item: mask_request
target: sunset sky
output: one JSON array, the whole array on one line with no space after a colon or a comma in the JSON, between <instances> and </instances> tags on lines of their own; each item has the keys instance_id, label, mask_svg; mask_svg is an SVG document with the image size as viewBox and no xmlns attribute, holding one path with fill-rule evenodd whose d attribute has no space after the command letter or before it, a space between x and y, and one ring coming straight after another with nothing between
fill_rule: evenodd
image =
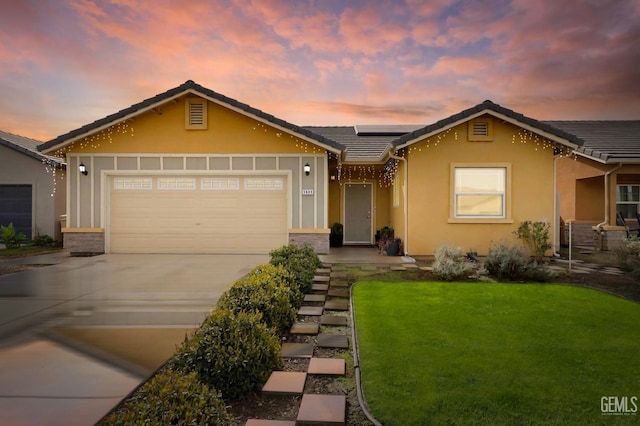
<instances>
[{"instance_id":1,"label":"sunset sky","mask_svg":"<svg viewBox=\"0 0 640 426\"><path fill-rule=\"evenodd\" d=\"M45 141L191 80L297 125L429 124L488 99L536 119L640 119L640 0L398 0L394 1L338 0L112 0L0 0L0 129Z\"/></svg>"}]
</instances>

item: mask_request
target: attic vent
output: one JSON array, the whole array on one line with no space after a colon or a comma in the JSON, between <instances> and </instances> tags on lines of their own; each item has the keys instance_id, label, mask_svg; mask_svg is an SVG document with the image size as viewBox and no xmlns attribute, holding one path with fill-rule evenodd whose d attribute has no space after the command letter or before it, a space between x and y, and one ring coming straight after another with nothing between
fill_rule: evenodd
<instances>
[{"instance_id":1,"label":"attic vent","mask_svg":"<svg viewBox=\"0 0 640 426\"><path fill-rule=\"evenodd\" d=\"M470 121L468 130L469 134L468 139L470 141L489 141L493 140L493 131L492 120L489 118L478 118Z\"/></svg>"},{"instance_id":2,"label":"attic vent","mask_svg":"<svg viewBox=\"0 0 640 426\"><path fill-rule=\"evenodd\" d=\"M195 98L193 99L187 99L185 106L185 125L186 129L207 129L207 107L206 100L199 98Z\"/></svg>"},{"instance_id":3,"label":"attic vent","mask_svg":"<svg viewBox=\"0 0 640 426\"><path fill-rule=\"evenodd\" d=\"M488 123L486 122L474 122L472 125L472 135L475 136L488 136Z\"/></svg>"}]
</instances>

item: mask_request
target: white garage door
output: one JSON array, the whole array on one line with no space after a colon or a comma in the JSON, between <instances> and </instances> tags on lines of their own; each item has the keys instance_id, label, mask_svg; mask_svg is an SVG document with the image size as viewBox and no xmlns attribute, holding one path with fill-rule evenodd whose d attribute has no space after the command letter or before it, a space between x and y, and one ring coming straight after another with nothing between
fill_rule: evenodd
<instances>
[{"instance_id":1,"label":"white garage door","mask_svg":"<svg viewBox=\"0 0 640 426\"><path fill-rule=\"evenodd\" d=\"M109 247L111 253L233 253L262 254L287 243L287 194L286 176L116 176L109 179L110 199Z\"/></svg>"}]
</instances>

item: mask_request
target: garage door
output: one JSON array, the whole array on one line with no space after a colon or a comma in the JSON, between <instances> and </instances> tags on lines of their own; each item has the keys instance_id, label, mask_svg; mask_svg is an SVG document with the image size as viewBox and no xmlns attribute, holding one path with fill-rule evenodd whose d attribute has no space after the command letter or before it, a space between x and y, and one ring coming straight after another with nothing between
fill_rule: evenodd
<instances>
[{"instance_id":1,"label":"garage door","mask_svg":"<svg viewBox=\"0 0 640 426\"><path fill-rule=\"evenodd\" d=\"M287 243L287 206L286 177L282 176L118 176L110 178L110 199L109 248L111 253L233 253L262 254Z\"/></svg>"},{"instance_id":2,"label":"garage door","mask_svg":"<svg viewBox=\"0 0 640 426\"><path fill-rule=\"evenodd\" d=\"M32 185L0 185L0 224L6 226L12 222L17 232L21 232L25 234L27 239L31 241L32 235Z\"/></svg>"}]
</instances>

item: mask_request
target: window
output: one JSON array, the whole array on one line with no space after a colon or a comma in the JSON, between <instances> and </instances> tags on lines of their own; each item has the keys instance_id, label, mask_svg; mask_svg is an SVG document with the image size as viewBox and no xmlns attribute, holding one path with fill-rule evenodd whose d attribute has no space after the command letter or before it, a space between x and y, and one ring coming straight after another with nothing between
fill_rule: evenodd
<instances>
[{"instance_id":1,"label":"window","mask_svg":"<svg viewBox=\"0 0 640 426\"><path fill-rule=\"evenodd\" d=\"M152 177L114 177L114 190L152 190Z\"/></svg>"},{"instance_id":2,"label":"window","mask_svg":"<svg viewBox=\"0 0 640 426\"><path fill-rule=\"evenodd\" d=\"M617 185L616 190L616 211L622 214L625 219L636 219L636 215L640 210L640 185Z\"/></svg>"},{"instance_id":3,"label":"window","mask_svg":"<svg viewBox=\"0 0 640 426\"><path fill-rule=\"evenodd\" d=\"M507 168L503 167L455 167L454 172L454 218L506 218L506 211Z\"/></svg>"},{"instance_id":4,"label":"window","mask_svg":"<svg viewBox=\"0 0 640 426\"><path fill-rule=\"evenodd\" d=\"M192 98L190 99L186 99L185 104L185 129L207 129L207 102L205 99L197 98Z\"/></svg>"},{"instance_id":5,"label":"window","mask_svg":"<svg viewBox=\"0 0 640 426\"><path fill-rule=\"evenodd\" d=\"M469 121L468 126L468 141L493 141L493 121L489 118L478 118Z\"/></svg>"},{"instance_id":6,"label":"window","mask_svg":"<svg viewBox=\"0 0 640 426\"><path fill-rule=\"evenodd\" d=\"M158 190L196 190L196 180L193 178L184 178L173 177L169 178L158 178Z\"/></svg>"},{"instance_id":7,"label":"window","mask_svg":"<svg viewBox=\"0 0 640 426\"><path fill-rule=\"evenodd\" d=\"M284 190L284 182L283 178L245 178L245 190Z\"/></svg>"},{"instance_id":8,"label":"window","mask_svg":"<svg viewBox=\"0 0 640 426\"><path fill-rule=\"evenodd\" d=\"M201 183L201 190L239 190L239 178L229 178L223 177L221 178L202 178Z\"/></svg>"}]
</instances>

